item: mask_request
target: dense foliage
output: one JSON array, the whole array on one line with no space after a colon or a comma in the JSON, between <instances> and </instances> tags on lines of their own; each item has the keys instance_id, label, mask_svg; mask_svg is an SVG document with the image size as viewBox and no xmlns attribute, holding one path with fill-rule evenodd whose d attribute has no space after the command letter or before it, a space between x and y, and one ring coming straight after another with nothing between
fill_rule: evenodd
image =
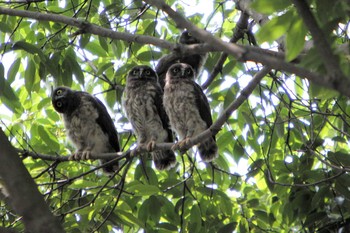
<instances>
[{"instance_id":1,"label":"dense foliage","mask_svg":"<svg viewBox=\"0 0 350 233\"><path fill-rule=\"evenodd\" d=\"M58 217L67 232L113 232L120 228L123 232L267 232L333 232L350 229L350 162L348 138L350 134L350 110L348 97L335 84L308 80L308 74L301 78L280 68L279 60L318 74L321 80L331 76L327 57L323 56L317 35L309 27L296 2L306 2L332 54L339 69L334 71L341 78L349 77L349 24L350 2L340 0L331 1L323 0L257 0L246 6L247 1L185 1L169 0L165 2L199 28L205 29L217 38L243 45L247 48L262 47L267 55L270 50L285 53L285 57L278 57L277 62L268 64L272 70L266 75L243 104L229 116L216 136L220 156L212 163L201 162L194 147L183 155L177 154L178 166L168 171L157 171L146 154L134 158L122 157L120 171L110 178L98 168L98 161L51 161L40 155L65 156L75 152L66 136L61 118L51 105L51 88L62 85L92 93L106 104L117 128L123 152L133 147L136 141L121 106L121 97L127 71L137 64L147 64L154 68L160 57L171 52L158 44L145 44L125 39L114 39L89 32L89 27L84 28L61 23L53 17L48 20L33 19L4 13L0 14L0 126L14 147L20 151L24 163L54 215ZM182 31L168 14L145 1L135 0L78 0L74 1L12 1L0 3L0 7L45 14L50 13L82 20L115 31L159 38L175 44ZM253 59L246 60L229 55L221 67L217 63L223 52L213 43L203 72L197 82L206 86L205 92L210 101L214 122L236 98L262 66ZM0 216L2 225L23 232L24 225L7 200L12 196L0 195ZM211 73L217 69L221 71L216 76Z\"/></svg>"}]
</instances>

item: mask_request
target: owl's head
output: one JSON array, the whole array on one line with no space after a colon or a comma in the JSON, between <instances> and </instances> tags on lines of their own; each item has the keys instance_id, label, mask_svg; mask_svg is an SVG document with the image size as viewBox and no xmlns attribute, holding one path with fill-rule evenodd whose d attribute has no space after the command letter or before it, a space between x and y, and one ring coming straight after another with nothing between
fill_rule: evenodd
<instances>
[{"instance_id":1,"label":"owl's head","mask_svg":"<svg viewBox=\"0 0 350 233\"><path fill-rule=\"evenodd\" d=\"M158 77L156 73L151 67L144 65L138 65L140 66L136 66L131 69L128 74L127 81L136 80L143 80L145 81L150 80L157 81L158 79Z\"/></svg>"},{"instance_id":2,"label":"owl's head","mask_svg":"<svg viewBox=\"0 0 350 233\"><path fill-rule=\"evenodd\" d=\"M194 80L194 71L192 67L188 64L184 63L176 63L169 67L169 68L166 75L167 79L187 79Z\"/></svg>"},{"instance_id":3,"label":"owl's head","mask_svg":"<svg viewBox=\"0 0 350 233\"><path fill-rule=\"evenodd\" d=\"M188 44L186 45L201 43L201 41L194 37L190 32L186 30L187 31L184 31L181 35L179 39L179 42L182 44Z\"/></svg>"},{"instance_id":4,"label":"owl's head","mask_svg":"<svg viewBox=\"0 0 350 233\"><path fill-rule=\"evenodd\" d=\"M59 87L55 89L52 94L52 102L53 106L57 112L62 113L68 113L73 110L74 106L76 106L76 104L78 100L76 93L76 92L67 87Z\"/></svg>"}]
</instances>

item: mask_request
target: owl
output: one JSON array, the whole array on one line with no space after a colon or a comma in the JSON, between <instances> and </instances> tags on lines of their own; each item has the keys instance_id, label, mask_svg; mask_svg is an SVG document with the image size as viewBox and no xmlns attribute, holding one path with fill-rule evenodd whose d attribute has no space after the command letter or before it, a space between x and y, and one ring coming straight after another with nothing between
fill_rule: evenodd
<instances>
[{"instance_id":1,"label":"owl","mask_svg":"<svg viewBox=\"0 0 350 233\"><path fill-rule=\"evenodd\" d=\"M112 120L103 103L98 99L86 92L72 90L67 87L58 87L53 91L52 102L54 109L62 115L64 124L68 137L72 142L76 148L76 152L68 158L71 160L85 160L89 159L91 154L95 154L119 152L120 149L117 132ZM116 162L103 168L105 172L112 173L118 169L118 162ZM101 160L102 163L108 162L108 160Z\"/></svg>"},{"instance_id":2,"label":"owl","mask_svg":"<svg viewBox=\"0 0 350 233\"><path fill-rule=\"evenodd\" d=\"M197 77L201 71L204 65L207 58L207 53L199 54L194 54L185 56L181 56L179 57L178 53L174 52L169 54L162 57L159 61L155 69L159 77L159 82L163 90L165 83L165 81L166 73L171 65L175 63L185 63L191 65L194 71L195 75L195 77ZM202 43L201 41L192 36L190 32L186 31L184 31L181 35L179 41L180 44L184 44L186 45Z\"/></svg>"},{"instance_id":3,"label":"owl","mask_svg":"<svg viewBox=\"0 0 350 233\"><path fill-rule=\"evenodd\" d=\"M127 76L126 85L123 96L123 107L135 133L139 145L146 145L148 151L150 151L156 168L160 170L168 169L174 166L176 162L176 160L174 152L170 150L154 150L155 143L169 142L173 142L173 136L169 125L169 121L164 109L162 101L163 92L159 84L157 75L153 69L147 66L141 65L131 69Z\"/></svg>"},{"instance_id":4,"label":"owl","mask_svg":"<svg viewBox=\"0 0 350 233\"><path fill-rule=\"evenodd\" d=\"M165 110L170 120L170 124L174 131L178 134L180 141L172 147L175 149L182 149L188 146L190 138L199 134L210 127L212 124L212 120L209 103L201 88L194 80L195 76L195 72L189 64L181 63L176 63L169 68L166 75L163 102ZM214 160L218 155L218 148L215 140L215 136L213 136L200 143L197 146L199 154L202 160L208 162Z\"/></svg>"}]
</instances>

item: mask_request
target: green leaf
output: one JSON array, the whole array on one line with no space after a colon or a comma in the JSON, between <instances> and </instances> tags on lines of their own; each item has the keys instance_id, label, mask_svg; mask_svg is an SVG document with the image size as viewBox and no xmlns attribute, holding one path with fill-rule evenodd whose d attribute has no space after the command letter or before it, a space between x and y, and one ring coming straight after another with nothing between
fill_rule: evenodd
<instances>
[{"instance_id":1,"label":"green leaf","mask_svg":"<svg viewBox=\"0 0 350 233\"><path fill-rule=\"evenodd\" d=\"M160 191L158 187L152 185L140 184L136 184L132 186L130 186L128 191L136 193L135 194L135 196L149 196L158 193Z\"/></svg>"},{"instance_id":2,"label":"green leaf","mask_svg":"<svg viewBox=\"0 0 350 233\"><path fill-rule=\"evenodd\" d=\"M304 48L305 42L305 38L307 31L302 19L300 18L299 18L293 22L290 27L290 28L287 33L286 40L286 60L288 61L292 61L293 59L297 57Z\"/></svg>"},{"instance_id":3,"label":"green leaf","mask_svg":"<svg viewBox=\"0 0 350 233\"><path fill-rule=\"evenodd\" d=\"M104 37L98 36L99 43L102 48L108 53L109 51L108 42L107 44L107 39Z\"/></svg>"},{"instance_id":4,"label":"green leaf","mask_svg":"<svg viewBox=\"0 0 350 233\"><path fill-rule=\"evenodd\" d=\"M67 86L71 86L72 84L72 65L71 60L69 56L66 56L63 61L62 66L62 80L64 85Z\"/></svg>"},{"instance_id":5,"label":"green leaf","mask_svg":"<svg viewBox=\"0 0 350 233\"><path fill-rule=\"evenodd\" d=\"M286 34L286 33L289 29L291 24L291 20L293 16L293 14L291 11L287 11L287 12L280 16L277 16L273 18L268 22L262 26L259 30L256 35L257 39L260 43L268 41L269 42L271 42L277 39Z\"/></svg>"},{"instance_id":6,"label":"green leaf","mask_svg":"<svg viewBox=\"0 0 350 233\"><path fill-rule=\"evenodd\" d=\"M137 55L137 58L141 61L147 61L151 60L151 57L152 55L150 51L144 51L146 52L142 52Z\"/></svg>"},{"instance_id":7,"label":"green leaf","mask_svg":"<svg viewBox=\"0 0 350 233\"><path fill-rule=\"evenodd\" d=\"M15 79L15 78L18 73L21 62L21 58L17 58L11 65L8 71L7 75L7 79L9 83L12 83Z\"/></svg>"},{"instance_id":8,"label":"green leaf","mask_svg":"<svg viewBox=\"0 0 350 233\"><path fill-rule=\"evenodd\" d=\"M255 0L251 5L251 7L260 12L264 14L270 14L281 11L288 7L292 3L288 0Z\"/></svg>"},{"instance_id":9,"label":"green leaf","mask_svg":"<svg viewBox=\"0 0 350 233\"><path fill-rule=\"evenodd\" d=\"M120 216L118 216L126 221L137 224L140 227L144 226L143 222L141 221L132 214L126 211L125 211L118 209L117 212Z\"/></svg>"},{"instance_id":10,"label":"green leaf","mask_svg":"<svg viewBox=\"0 0 350 233\"><path fill-rule=\"evenodd\" d=\"M76 180L71 184L68 186L72 189L80 189L85 188L89 186L94 186L95 184L95 182L82 179L78 179ZM40 127L40 125L38 129L39 135L41 130Z\"/></svg>"},{"instance_id":11,"label":"green leaf","mask_svg":"<svg viewBox=\"0 0 350 233\"><path fill-rule=\"evenodd\" d=\"M191 209L190 216L190 223L188 228L188 232L192 232L197 233L195 232L200 232L202 227L202 223L201 212L198 206L199 205L193 205Z\"/></svg>"},{"instance_id":12,"label":"green leaf","mask_svg":"<svg viewBox=\"0 0 350 233\"><path fill-rule=\"evenodd\" d=\"M11 33L12 32L12 28L6 23L2 22L0 22L0 31L4 32L5 33Z\"/></svg>"},{"instance_id":13,"label":"green leaf","mask_svg":"<svg viewBox=\"0 0 350 233\"><path fill-rule=\"evenodd\" d=\"M234 230L235 230L238 223L236 222L232 222L224 226L219 229L218 233L225 233L234 232Z\"/></svg>"},{"instance_id":14,"label":"green leaf","mask_svg":"<svg viewBox=\"0 0 350 233\"><path fill-rule=\"evenodd\" d=\"M1 83L0 90L0 96L2 101L12 112L19 113L23 111L22 105L20 104L19 99L16 94L13 90L10 85L7 81L3 75L3 71L2 74L0 77L0 85Z\"/></svg>"},{"instance_id":15,"label":"green leaf","mask_svg":"<svg viewBox=\"0 0 350 233\"><path fill-rule=\"evenodd\" d=\"M5 69L1 61L0 64L0 96L2 95L5 83L5 79L4 75Z\"/></svg>"},{"instance_id":16,"label":"green leaf","mask_svg":"<svg viewBox=\"0 0 350 233\"><path fill-rule=\"evenodd\" d=\"M54 135L41 125L39 125L38 128L38 133L40 137L43 141L49 147L50 151L54 151L52 152L58 151L60 146L56 139Z\"/></svg>"},{"instance_id":17,"label":"green leaf","mask_svg":"<svg viewBox=\"0 0 350 233\"><path fill-rule=\"evenodd\" d=\"M277 117L275 124L275 126L276 132L278 137L281 138L285 136L285 128L283 120L282 121L281 117Z\"/></svg>"},{"instance_id":18,"label":"green leaf","mask_svg":"<svg viewBox=\"0 0 350 233\"><path fill-rule=\"evenodd\" d=\"M236 163L238 163L240 159L244 156L245 152L243 147L242 149L242 147L237 141L234 145L233 155Z\"/></svg>"},{"instance_id":19,"label":"green leaf","mask_svg":"<svg viewBox=\"0 0 350 233\"><path fill-rule=\"evenodd\" d=\"M99 43L96 42L98 41L90 41L85 47L85 49L92 53L94 55L100 57L106 57L107 55L106 51L101 47Z\"/></svg>"},{"instance_id":20,"label":"green leaf","mask_svg":"<svg viewBox=\"0 0 350 233\"><path fill-rule=\"evenodd\" d=\"M105 70L109 69L109 68L113 67L114 64L111 62L107 62L109 63L106 63L99 67L99 68L96 74L99 75L103 74Z\"/></svg>"},{"instance_id":21,"label":"green leaf","mask_svg":"<svg viewBox=\"0 0 350 233\"><path fill-rule=\"evenodd\" d=\"M81 48L85 48L87 44L88 44L90 40L91 34L85 33L81 35L80 38L79 43Z\"/></svg>"},{"instance_id":22,"label":"green leaf","mask_svg":"<svg viewBox=\"0 0 350 233\"><path fill-rule=\"evenodd\" d=\"M36 69L34 61L31 59L29 59L27 65L25 72L25 85L26 89L29 94L31 93L34 86L37 80L36 79Z\"/></svg>"},{"instance_id":23,"label":"green leaf","mask_svg":"<svg viewBox=\"0 0 350 233\"><path fill-rule=\"evenodd\" d=\"M15 43L14 43L12 47L12 49L16 50L20 49L32 54L38 54L41 60L44 62L47 60L46 57L42 51L42 50L37 47L37 46L30 43L28 43L24 41L19 41Z\"/></svg>"},{"instance_id":24,"label":"green leaf","mask_svg":"<svg viewBox=\"0 0 350 233\"><path fill-rule=\"evenodd\" d=\"M248 232L247 233L249 232L249 228L247 220L244 218L242 218L239 224L239 231L240 233L244 233Z\"/></svg>"}]
</instances>

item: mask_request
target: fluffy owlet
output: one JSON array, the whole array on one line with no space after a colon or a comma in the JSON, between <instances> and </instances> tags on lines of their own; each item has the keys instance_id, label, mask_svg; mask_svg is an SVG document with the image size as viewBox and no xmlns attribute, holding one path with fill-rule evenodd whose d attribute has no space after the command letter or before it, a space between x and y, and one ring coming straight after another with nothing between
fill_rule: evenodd
<instances>
[{"instance_id":1,"label":"fluffy owlet","mask_svg":"<svg viewBox=\"0 0 350 233\"><path fill-rule=\"evenodd\" d=\"M179 148L185 148L190 138L197 135L207 129L212 125L212 120L209 103L201 88L194 80L195 73L190 65L182 63L178 63L171 66L167 72L164 90L163 104L170 120L171 127L176 131L180 138L180 140L174 147L174 149ZM202 160L208 162L214 159L218 156L218 150L214 136L196 145Z\"/></svg>"},{"instance_id":2,"label":"fluffy owlet","mask_svg":"<svg viewBox=\"0 0 350 233\"><path fill-rule=\"evenodd\" d=\"M153 69L147 66L141 66L143 65L134 67L128 74L123 97L123 104L127 117L131 124L136 135L139 144L145 144L151 153L156 168L160 170L171 168L175 165L176 159L173 151L169 150L163 151L153 151L155 143L168 142L173 142L172 132L169 125L169 121L164 109L162 101L163 93L157 79L157 75Z\"/></svg>"},{"instance_id":3,"label":"fluffy owlet","mask_svg":"<svg viewBox=\"0 0 350 233\"><path fill-rule=\"evenodd\" d=\"M95 154L115 152L119 152L120 150L117 132L112 120L103 103L98 99L86 92L72 90L67 87L59 87L54 90L52 97L52 102L54 107L57 112L61 113L68 136L78 151L69 158L71 160L89 159L90 154ZM118 162L104 167L104 171L109 172L115 172L118 168ZM102 160L103 164L109 160Z\"/></svg>"},{"instance_id":4,"label":"fluffy owlet","mask_svg":"<svg viewBox=\"0 0 350 233\"><path fill-rule=\"evenodd\" d=\"M196 77L199 75L202 69L207 58L207 54L206 53L200 54L195 54L184 56L179 56L178 53L174 52L169 54L162 57L159 61L155 69L157 74L159 78L159 82L162 88L164 88L165 82L166 73L171 65L175 64L176 63L185 63L191 65L194 71ZM186 45L202 43L201 41L192 36L190 32L186 31L184 31L181 35L179 41L180 44L186 44Z\"/></svg>"}]
</instances>

